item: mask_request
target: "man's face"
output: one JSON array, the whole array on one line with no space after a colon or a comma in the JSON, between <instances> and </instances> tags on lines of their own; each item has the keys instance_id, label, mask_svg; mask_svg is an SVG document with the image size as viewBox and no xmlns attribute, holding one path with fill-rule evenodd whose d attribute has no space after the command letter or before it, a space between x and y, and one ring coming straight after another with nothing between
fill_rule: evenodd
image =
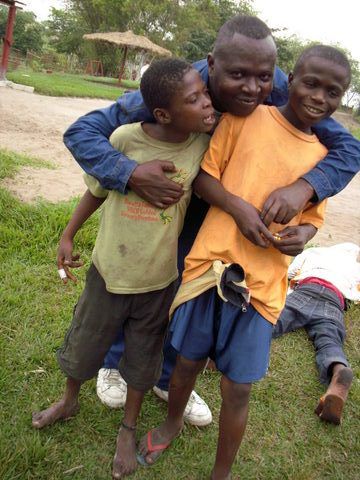
<instances>
[{"instance_id":1,"label":"man's face","mask_svg":"<svg viewBox=\"0 0 360 480\"><path fill-rule=\"evenodd\" d=\"M329 117L336 110L340 103L341 99L349 84L349 76L346 68L327 59L315 56L312 56L305 59L297 71L295 75L289 74L289 100L287 109L295 118L291 121L296 127L302 130L308 129L314 124L325 118Z\"/></svg>"},{"instance_id":2,"label":"man's face","mask_svg":"<svg viewBox=\"0 0 360 480\"><path fill-rule=\"evenodd\" d=\"M211 98L214 106L218 111L231 113L238 116L246 116L253 112L258 105L264 102L271 91L276 58L276 49L274 41L271 36L261 39L252 39L240 34L235 34L231 40L225 45L221 45L214 53L208 55L209 77L209 86Z\"/></svg>"},{"instance_id":3,"label":"man's face","mask_svg":"<svg viewBox=\"0 0 360 480\"><path fill-rule=\"evenodd\" d=\"M171 117L171 126L179 132L187 133L196 132L207 132L211 131L215 124L215 114L207 88L196 69L191 69L184 76L181 86L172 100L170 105L167 110Z\"/></svg>"}]
</instances>

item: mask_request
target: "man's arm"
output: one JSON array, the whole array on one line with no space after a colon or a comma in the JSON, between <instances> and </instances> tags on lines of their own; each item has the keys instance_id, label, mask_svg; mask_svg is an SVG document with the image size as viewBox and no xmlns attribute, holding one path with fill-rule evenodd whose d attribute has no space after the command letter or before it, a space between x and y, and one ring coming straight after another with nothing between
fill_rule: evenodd
<instances>
[{"instance_id":1,"label":"man's arm","mask_svg":"<svg viewBox=\"0 0 360 480\"><path fill-rule=\"evenodd\" d=\"M346 186L360 169L360 142L351 135L348 131L332 118L329 118L321 122L312 128L322 144L329 150L326 157L313 168L310 172L302 177L313 186L318 201L320 201L337 194Z\"/></svg>"},{"instance_id":2,"label":"man's arm","mask_svg":"<svg viewBox=\"0 0 360 480\"><path fill-rule=\"evenodd\" d=\"M143 104L140 92L133 92L121 98L115 103L106 108L93 111L79 119L67 129L64 135L64 142L82 168L89 174L96 178L105 189L112 190L117 190L121 193L125 193L127 186L135 191L138 195L159 208L163 208L178 201L183 193L181 186L167 178L163 172L168 171L175 171L173 163L155 160L149 164L139 165L133 160L113 148L109 142L109 138L112 132L122 124L144 121L151 121L152 117Z\"/></svg>"}]
</instances>

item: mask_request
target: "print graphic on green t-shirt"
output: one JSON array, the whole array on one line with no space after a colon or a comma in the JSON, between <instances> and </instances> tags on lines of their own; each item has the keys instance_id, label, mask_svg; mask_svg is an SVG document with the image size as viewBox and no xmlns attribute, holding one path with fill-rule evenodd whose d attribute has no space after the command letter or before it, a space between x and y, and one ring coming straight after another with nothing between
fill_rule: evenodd
<instances>
[{"instance_id":1,"label":"print graphic on green t-shirt","mask_svg":"<svg viewBox=\"0 0 360 480\"><path fill-rule=\"evenodd\" d=\"M171 180L175 182L180 184L185 182L186 178L187 180L188 172L184 169L179 169L177 173L171 177L169 177ZM174 218L166 213L165 213L168 209L168 208L159 213L159 215L164 225L165 225L169 224L172 220Z\"/></svg>"}]
</instances>

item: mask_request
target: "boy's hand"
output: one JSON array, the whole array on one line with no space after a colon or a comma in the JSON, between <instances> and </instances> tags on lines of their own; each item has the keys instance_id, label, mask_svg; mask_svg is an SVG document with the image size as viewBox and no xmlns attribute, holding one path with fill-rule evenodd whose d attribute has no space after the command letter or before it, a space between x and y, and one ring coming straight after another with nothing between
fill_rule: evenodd
<instances>
[{"instance_id":1,"label":"boy's hand","mask_svg":"<svg viewBox=\"0 0 360 480\"><path fill-rule=\"evenodd\" d=\"M254 206L240 198L233 195L231 197L231 205L229 208L229 212L233 218L243 235L250 241L256 245L263 248L269 247L271 243L275 243L272 235L263 222L258 211Z\"/></svg>"},{"instance_id":2,"label":"boy's hand","mask_svg":"<svg viewBox=\"0 0 360 480\"><path fill-rule=\"evenodd\" d=\"M289 226L275 235L275 240L272 245L282 253L291 256L295 256L299 254L303 251L306 244L317 232L317 228L310 224L305 224L297 226Z\"/></svg>"},{"instance_id":3,"label":"boy's hand","mask_svg":"<svg viewBox=\"0 0 360 480\"><path fill-rule=\"evenodd\" d=\"M78 254L73 254L73 240L69 238L61 237L59 245L57 255L57 262L58 270L62 269L66 272L66 277L61 279L65 285L69 279L76 283L77 281L76 277L72 274L69 268L78 268L82 266L84 262L79 261L80 255Z\"/></svg>"},{"instance_id":4,"label":"boy's hand","mask_svg":"<svg viewBox=\"0 0 360 480\"><path fill-rule=\"evenodd\" d=\"M153 160L137 166L130 177L128 183L128 185L135 193L148 202L158 208L165 208L179 201L184 192L182 186L166 177L165 172L176 172L176 168L172 161Z\"/></svg>"},{"instance_id":5,"label":"boy's hand","mask_svg":"<svg viewBox=\"0 0 360 480\"><path fill-rule=\"evenodd\" d=\"M314 195L314 191L311 185L305 180L300 178L292 184L285 187L279 188L270 194L264 205L260 216L267 227L273 222L283 224L289 223L294 216L301 211Z\"/></svg>"}]
</instances>

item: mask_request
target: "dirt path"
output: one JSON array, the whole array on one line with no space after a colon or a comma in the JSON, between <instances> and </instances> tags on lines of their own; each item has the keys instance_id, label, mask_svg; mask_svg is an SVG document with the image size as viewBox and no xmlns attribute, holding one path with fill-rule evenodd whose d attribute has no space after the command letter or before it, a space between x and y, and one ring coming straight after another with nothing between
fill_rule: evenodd
<instances>
[{"instance_id":1,"label":"dirt path","mask_svg":"<svg viewBox=\"0 0 360 480\"><path fill-rule=\"evenodd\" d=\"M83 193L84 186L80 169L62 142L62 134L70 124L80 116L94 109L108 106L112 101L89 99L47 97L14 90L2 87L0 91L0 147L38 157L52 162L57 169L35 169L28 167L23 168L14 179L6 179L3 183L14 195L24 201L30 202L39 198L43 198L52 202L62 201ZM360 175L357 176L344 191L329 200L326 221L325 225L313 241L325 246L344 241L360 242ZM348 116L341 114L337 118L347 126Z\"/></svg>"},{"instance_id":2,"label":"dirt path","mask_svg":"<svg viewBox=\"0 0 360 480\"><path fill-rule=\"evenodd\" d=\"M94 109L105 107L113 102L106 100L51 97L37 95L2 87L0 91L0 147L47 160L56 165L56 170L44 169L35 169L28 167L23 168L14 179L7 179L4 183L9 190L20 199L29 202L42 198L55 202L69 199L84 192L84 185L80 169L63 143L62 136L67 127L80 116Z\"/></svg>"}]
</instances>

